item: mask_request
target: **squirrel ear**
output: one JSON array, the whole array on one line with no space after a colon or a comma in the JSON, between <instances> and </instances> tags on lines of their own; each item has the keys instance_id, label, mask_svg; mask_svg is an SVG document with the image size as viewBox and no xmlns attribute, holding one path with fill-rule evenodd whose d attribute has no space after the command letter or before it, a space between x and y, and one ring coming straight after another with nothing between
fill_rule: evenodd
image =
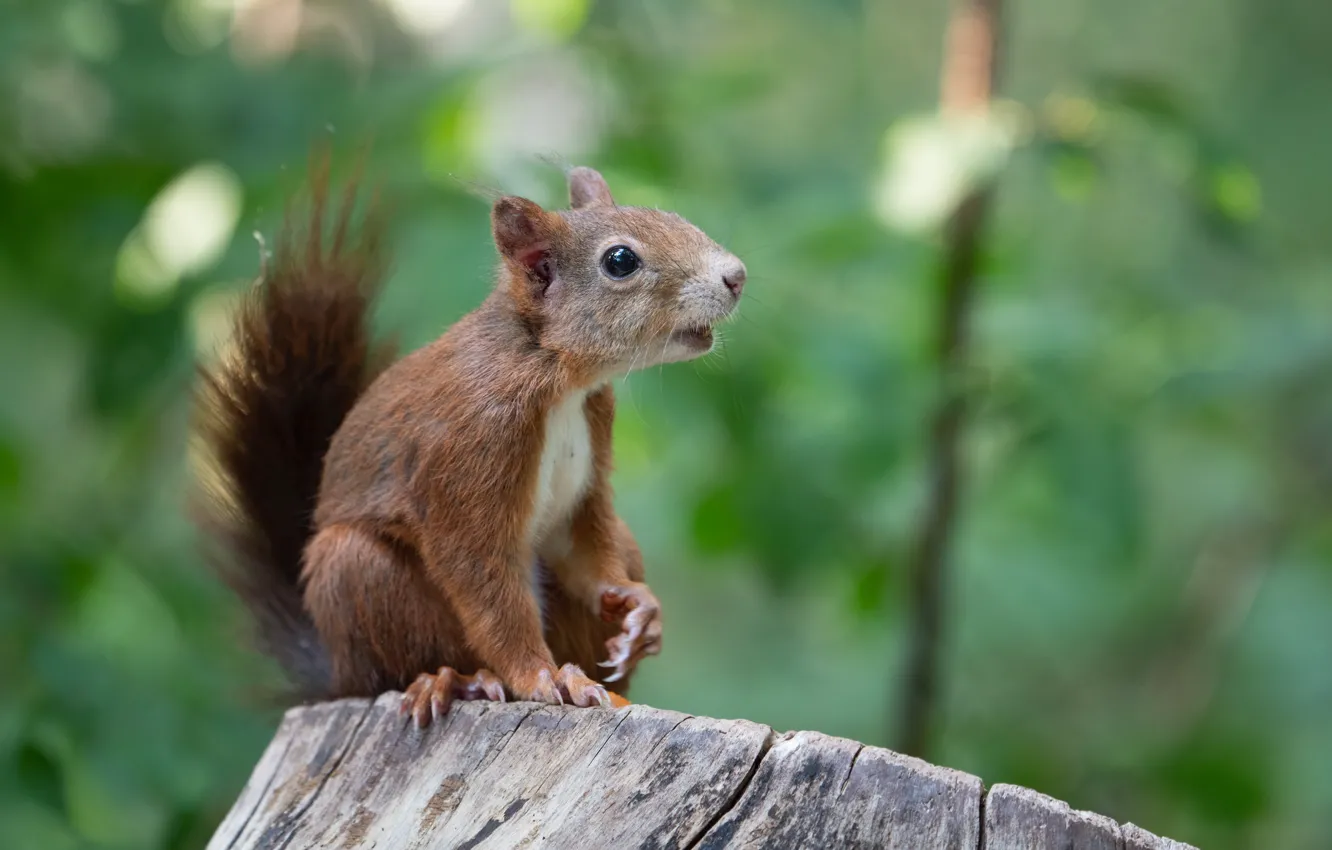
<instances>
[{"instance_id":1,"label":"squirrel ear","mask_svg":"<svg viewBox=\"0 0 1332 850\"><path fill-rule=\"evenodd\" d=\"M519 266L529 277L535 279L543 292L553 279L554 271L551 255L551 240L554 224L552 215L533 202L523 198L510 196L501 198L494 204L491 215L493 236L498 249L505 258Z\"/></svg>"},{"instance_id":2,"label":"squirrel ear","mask_svg":"<svg viewBox=\"0 0 1332 850\"><path fill-rule=\"evenodd\" d=\"M576 167L569 172L568 178L571 206L576 209L589 206L614 206L615 204L605 180L599 172L587 167Z\"/></svg>"}]
</instances>

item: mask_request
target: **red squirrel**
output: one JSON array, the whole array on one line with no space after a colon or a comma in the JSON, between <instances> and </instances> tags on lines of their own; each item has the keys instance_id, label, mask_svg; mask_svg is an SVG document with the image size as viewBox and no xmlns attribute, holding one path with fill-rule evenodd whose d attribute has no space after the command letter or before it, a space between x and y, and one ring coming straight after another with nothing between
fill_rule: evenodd
<instances>
[{"instance_id":1,"label":"red squirrel","mask_svg":"<svg viewBox=\"0 0 1332 850\"><path fill-rule=\"evenodd\" d=\"M713 348L713 328L736 308L746 277L745 264L674 212L617 205L600 173L582 166L568 172L570 210L548 211L523 197L500 197L491 209L492 233L500 258L496 285L484 302L432 343L394 362L372 339L366 320L383 277L380 215L353 226L354 183L347 189L329 233L326 165L312 180L310 219L301 227L285 226L272 256L236 314L232 356L201 370L200 431L219 475L200 516L219 569L253 611L262 640L306 698L364 697L404 689L403 708L421 727L447 712L454 698L570 703L577 706L625 704L606 684L623 693L638 662L662 647L660 605L645 581L640 549L611 502L613 379L638 368L699 357Z\"/></svg>"}]
</instances>

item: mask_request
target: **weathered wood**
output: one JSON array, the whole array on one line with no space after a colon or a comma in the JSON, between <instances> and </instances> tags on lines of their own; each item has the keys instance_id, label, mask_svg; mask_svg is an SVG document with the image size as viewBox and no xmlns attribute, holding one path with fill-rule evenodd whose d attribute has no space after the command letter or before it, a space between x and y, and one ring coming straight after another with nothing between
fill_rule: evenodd
<instances>
[{"instance_id":1,"label":"weathered wood","mask_svg":"<svg viewBox=\"0 0 1332 850\"><path fill-rule=\"evenodd\" d=\"M986 798L985 817L985 840L982 850L1066 850L1072 848L1091 850L1121 850L1122 836L1118 824L1103 816L1071 809L1066 803L1018 786L999 784L991 788Z\"/></svg>"},{"instance_id":2,"label":"weathered wood","mask_svg":"<svg viewBox=\"0 0 1332 850\"><path fill-rule=\"evenodd\" d=\"M1193 850L1189 845L1156 836L1132 824L1122 826L1101 815L1072 809L1065 803L1029 789L998 783L987 793L985 811L985 838L981 850L1126 850Z\"/></svg>"},{"instance_id":3,"label":"weathered wood","mask_svg":"<svg viewBox=\"0 0 1332 850\"><path fill-rule=\"evenodd\" d=\"M1125 850L1195 850L1189 845L1155 835L1131 823L1127 823L1121 829L1124 840Z\"/></svg>"},{"instance_id":4,"label":"weathered wood","mask_svg":"<svg viewBox=\"0 0 1332 850\"><path fill-rule=\"evenodd\" d=\"M982 785L977 777L936 767L889 751L815 733L799 732L785 735L770 748L737 805L705 836L699 848L746 847L874 847L931 850L935 848L976 848Z\"/></svg>"},{"instance_id":5,"label":"weathered wood","mask_svg":"<svg viewBox=\"0 0 1332 850\"><path fill-rule=\"evenodd\" d=\"M523 847L766 848L1035 848L1141 850L1188 850L1187 846L1093 815L1016 786L996 785L984 799L979 778L855 742L808 732L775 735L768 727L746 721L721 721L636 706L611 711L518 704L458 703L444 721L422 732L397 712L398 695L388 694L375 701L348 700L290 710L237 801L209 844L209 850L264 848L496 848Z\"/></svg>"}]
</instances>

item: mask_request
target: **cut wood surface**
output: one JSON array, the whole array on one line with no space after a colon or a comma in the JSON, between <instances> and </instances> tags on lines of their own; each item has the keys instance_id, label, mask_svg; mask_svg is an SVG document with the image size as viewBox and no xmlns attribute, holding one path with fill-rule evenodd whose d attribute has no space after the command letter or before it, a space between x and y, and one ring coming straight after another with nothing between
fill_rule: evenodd
<instances>
[{"instance_id":1,"label":"cut wood surface","mask_svg":"<svg viewBox=\"0 0 1332 850\"><path fill-rule=\"evenodd\" d=\"M236 848L601 848L967 848L1032 848L1056 850L1186 850L1187 846L1084 811L1024 788L997 784L986 793L979 778L888 751L812 732L778 733L761 724L696 717L637 705L615 710L566 708L531 704L456 703L447 718L422 732L398 713L396 693L374 700L346 700L290 709L237 801L209 843L209 850Z\"/></svg>"}]
</instances>

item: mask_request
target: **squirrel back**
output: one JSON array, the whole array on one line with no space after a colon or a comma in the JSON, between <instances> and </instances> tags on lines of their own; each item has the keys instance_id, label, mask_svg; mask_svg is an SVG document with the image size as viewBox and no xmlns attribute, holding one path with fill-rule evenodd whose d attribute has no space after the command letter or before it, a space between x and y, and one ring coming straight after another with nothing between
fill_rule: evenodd
<instances>
[{"instance_id":1,"label":"squirrel back","mask_svg":"<svg viewBox=\"0 0 1332 850\"><path fill-rule=\"evenodd\" d=\"M196 506L214 567L252 612L262 649L280 663L302 698L318 698L330 692L331 663L303 601L300 583L303 550L313 532L313 517L325 455L333 436L369 383L391 358L373 345L367 317L385 273L379 248L383 227L373 210L360 228L353 228L354 181L333 213L332 240L327 242L327 161L312 176L308 219L300 222L289 212L271 259L235 314L231 351L216 364L202 367L196 425L217 476Z\"/></svg>"}]
</instances>

